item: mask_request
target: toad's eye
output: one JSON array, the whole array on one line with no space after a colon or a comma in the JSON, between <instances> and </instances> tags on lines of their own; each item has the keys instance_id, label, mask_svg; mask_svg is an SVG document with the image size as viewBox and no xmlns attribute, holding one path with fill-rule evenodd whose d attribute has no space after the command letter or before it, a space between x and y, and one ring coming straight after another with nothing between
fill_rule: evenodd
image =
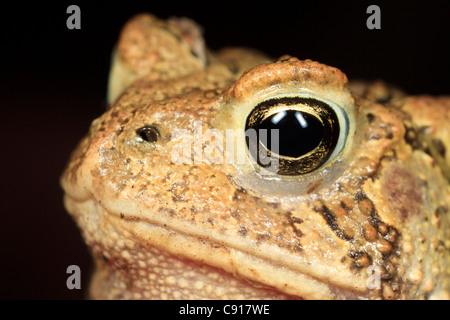
<instances>
[{"instance_id":1,"label":"toad's eye","mask_svg":"<svg viewBox=\"0 0 450 320\"><path fill-rule=\"evenodd\" d=\"M304 174L314 171L328 161L339 143L340 129L339 119L333 108L326 103L317 99L295 97L297 98L286 98L272 99L262 102L253 109L247 118L245 130L252 129L256 130L257 148L251 147L251 142L247 139L247 145L253 158L263 167L261 158L264 154L278 160L278 165L276 169L276 174L293 176Z\"/></svg>"},{"instance_id":2,"label":"toad's eye","mask_svg":"<svg viewBox=\"0 0 450 320\"><path fill-rule=\"evenodd\" d=\"M159 140L160 135L158 131L155 127L150 126L146 126L137 130L136 133L141 139L147 142L152 143L157 142L158 138Z\"/></svg>"}]
</instances>

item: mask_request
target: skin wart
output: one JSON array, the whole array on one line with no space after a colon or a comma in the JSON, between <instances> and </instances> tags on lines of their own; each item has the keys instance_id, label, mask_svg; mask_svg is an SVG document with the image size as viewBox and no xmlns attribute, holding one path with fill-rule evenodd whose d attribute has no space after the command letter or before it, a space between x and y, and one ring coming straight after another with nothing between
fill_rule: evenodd
<instances>
[{"instance_id":1,"label":"skin wart","mask_svg":"<svg viewBox=\"0 0 450 320\"><path fill-rule=\"evenodd\" d=\"M344 72L317 62L285 56L275 61L256 51L240 48L230 48L214 53L206 49L199 26L186 18L163 21L145 13L133 18L125 25L116 48L109 86L110 108L93 122L90 130L73 153L61 179L65 206L80 228L95 261L95 270L90 287L90 297L97 299L448 299L450 286L449 264L450 148L450 97L409 96L382 83L348 82ZM337 110L340 129L335 155L309 173L291 176L267 172L253 164L197 162L173 163L173 153L183 140L213 129L225 134L228 129L243 130L248 116L256 106L271 99L305 97L326 102ZM187 158L192 160L213 145L211 140L202 140L199 149L191 148ZM379 285L371 286L375 278Z\"/></svg>"}]
</instances>

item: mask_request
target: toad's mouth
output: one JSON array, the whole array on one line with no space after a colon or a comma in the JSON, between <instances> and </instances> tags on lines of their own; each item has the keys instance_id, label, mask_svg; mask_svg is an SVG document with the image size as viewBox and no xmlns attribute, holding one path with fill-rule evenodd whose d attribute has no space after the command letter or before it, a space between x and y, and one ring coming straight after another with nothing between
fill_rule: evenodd
<instances>
[{"instance_id":1,"label":"toad's mouth","mask_svg":"<svg viewBox=\"0 0 450 320\"><path fill-rule=\"evenodd\" d=\"M112 257L104 259L101 263L97 263L97 269L93 276L90 287L90 294L93 299L103 299L108 296L112 288L116 288L114 298L133 299L198 299L212 299L216 300L225 299L229 300L240 299L298 299L298 297L284 293L272 287L242 277L238 274L232 274L220 268L209 265L206 261L189 259L179 254L172 254L163 249L159 249L152 245L147 245L141 249L128 251L135 259L124 261L123 256L119 259ZM123 264L127 271L115 270L111 265L111 258L115 264ZM184 250L193 250L192 246L186 245Z\"/></svg>"},{"instance_id":2,"label":"toad's mouth","mask_svg":"<svg viewBox=\"0 0 450 320\"><path fill-rule=\"evenodd\" d=\"M157 299L343 299L364 297L364 292L358 292L337 286L326 280L307 273L266 257L261 256L232 243L193 233L188 233L178 226L142 218L142 215L133 215L118 206L113 209L91 197L82 201L76 200L66 194L65 199L66 208L75 218L83 233L86 243L92 250L96 266L96 271L92 279L90 293L92 298Z\"/></svg>"}]
</instances>

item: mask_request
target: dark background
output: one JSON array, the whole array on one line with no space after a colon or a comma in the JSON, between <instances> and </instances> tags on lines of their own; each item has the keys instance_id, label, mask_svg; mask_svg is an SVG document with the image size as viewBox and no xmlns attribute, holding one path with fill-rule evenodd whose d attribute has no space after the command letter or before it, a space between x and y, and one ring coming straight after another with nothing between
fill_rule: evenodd
<instances>
[{"instance_id":1,"label":"dark background","mask_svg":"<svg viewBox=\"0 0 450 320\"><path fill-rule=\"evenodd\" d=\"M174 15L191 17L204 27L206 42L213 50L227 45L250 46L276 57L289 53L302 59L310 58L339 68L350 78L381 79L398 86L412 94L450 94L449 75L450 1L378 1L287 1L232 2L228 1L192 2L168 2L166 6L150 1L140 4L129 1L121 4L102 2L96 5L80 1L51 4L17 2L14 6L2 4L1 12L0 107L1 166L0 239L0 299L80 299L85 297L85 290L70 290L66 288L66 267L74 263L82 268L83 289L87 288L91 264L89 253L83 243L77 228L63 207L59 179L70 153L88 129L90 122L104 111L107 79L111 50L125 21L134 14L147 11L164 18ZM66 25L66 9L72 3L81 7L81 30L67 30ZM381 7L381 30L367 30L366 25L366 9L372 3Z\"/></svg>"}]
</instances>

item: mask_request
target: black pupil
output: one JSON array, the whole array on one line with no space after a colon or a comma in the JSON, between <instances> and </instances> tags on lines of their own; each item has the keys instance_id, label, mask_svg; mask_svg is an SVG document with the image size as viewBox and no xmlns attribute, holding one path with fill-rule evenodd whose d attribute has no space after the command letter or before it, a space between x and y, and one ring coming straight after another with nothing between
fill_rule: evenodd
<instances>
[{"instance_id":1,"label":"black pupil","mask_svg":"<svg viewBox=\"0 0 450 320\"><path fill-rule=\"evenodd\" d=\"M137 129L137 134L144 140L151 143L156 142L158 139L159 134L157 130L155 128L151 127L144 127L138 130Z\"/></svg>"},{"instance_id":2,"label":"black pupil","mask_svg":"<svg viewBox=\"0 0 450 320\"><path fill-rule=\"evenodd\" d=\"M271 129L279 129L279 155L296 158L304 155L313 150L319 145L323 138L324 128L320 120L316 117L308 113L295 110L285 110L274 114L262 121L257 131L261 129L267 129L267 141L264 145L271 151Z\"/></svg>"}]
</instances>

